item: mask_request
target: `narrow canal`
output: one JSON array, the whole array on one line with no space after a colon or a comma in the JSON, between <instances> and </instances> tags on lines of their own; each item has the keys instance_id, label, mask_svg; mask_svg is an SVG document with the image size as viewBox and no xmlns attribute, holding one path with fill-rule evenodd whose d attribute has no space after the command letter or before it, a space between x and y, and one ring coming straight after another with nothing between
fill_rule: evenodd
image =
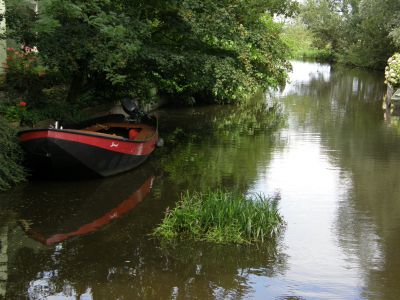
<instances>
[{"instance_id":1,"label":"narrow canal","mask_svg":"<svg viewBox=\"0 0 400 300\"><path fill-rule=\"evenodd\" d=\"M169 136L169 143L139 169L109 179L64 182L56 181L37 181L28 183L0 196L0 299L164 299L396 299L400 293L400 161L400 131L385 121L381 107L384 88L382 74L317 63L294 62L291 80L284 90L260 97L268 101L272 98L280 103L287 118L277 130L265 132L246 127L244 120L251 120L251 113L227 106L160 110L161 132ZM280 210L287 224L280 240L269 247L226 246L187 242L166 245L148 235L162 218L165 210L173 206L182 191L204 190L219 187L238 190L245 193L280 194ZM223 130L225 124L245 124L229 130Z\"/></svg>"}]
</instances>

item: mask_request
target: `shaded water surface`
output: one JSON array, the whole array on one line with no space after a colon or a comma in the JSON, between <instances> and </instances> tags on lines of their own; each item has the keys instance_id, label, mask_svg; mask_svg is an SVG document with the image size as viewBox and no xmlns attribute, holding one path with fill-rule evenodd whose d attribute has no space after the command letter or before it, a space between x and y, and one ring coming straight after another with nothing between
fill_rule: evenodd
<instances>
[{"instance_id":1,"label":"shaded water surface","mask_svg":"<svg viewBox=\"0 0 400 300\"><path fill-rule=\"evenodd\" d=\"M106 179L75 182L40 181L28 183L0 196L0 298L11 299L298 299L397 299L400 294L400 180L400 137L397 130L385 123L380 105L384 90L382 74L314 63L294 62L290 82L285 89L271 96L283 105L288 120L279 130L266 132L243 128L219 130L222 121L238 123L253 116L231 107L211 107L177 110L166 109L159 112L163 133L170 136L170 144L160 150L138 170ZM181 191L203 190L218 187L238 190L245 193L281 194L280 209L287 225L279 242L263 247L237 246L215 246L208 244L187 242L165 245L148 235L160 221L167 207L173 207Z\"/></svg>"}]
</instances>

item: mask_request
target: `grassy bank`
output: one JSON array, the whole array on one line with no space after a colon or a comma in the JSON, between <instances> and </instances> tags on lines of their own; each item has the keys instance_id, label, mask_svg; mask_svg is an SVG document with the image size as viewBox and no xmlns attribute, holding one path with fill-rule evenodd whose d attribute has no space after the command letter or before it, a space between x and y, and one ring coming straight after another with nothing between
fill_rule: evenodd
<instances>
[{"instance_id":1,"label":"grassy bank","mask_svg":"<svg viewBox=\"0 0 400 300\"><path fill-rule=\"evenodd\" d=\"M201 193L191 193L187 192L181 196L181 200L177 204L175 208L167 211L163 222L155 229L153 234L158 237L169 240L177 238L188 238L196 240L220 243L236 243L241 244L245 243L264 242L273 238L281 229L283 222L282 218L278 211L278 197L269 198L259 194L248 198L240 194L220 190Z\"/></svg>"},{"instance_id":2,"label":"grassy bank","mask_svg":"<svg viewBox=\"0 0 400 300\"><path fill-rule=\"evenodd\" d=\"M21 163L23 155L21 150L18 144L16 136L16 131L11 127L7 123L3 118L0 118L0 192L8 189L14 185L25 180L26 175Z\"/></svg>"},{"instance_id":3,"label":"grassy bank","mask_svg":"<svg viewBox=\"0 0 400 300\"><path fill-rule=\"evenodd\" d=\"M320 62L333 62L335 61L335 57L334 53L330 50L329 49L325 49L307 48L309 49L305 49L297 50L293 51L292 54L291 58L293 59L302 60L314 60Z\"/></svg>"}]
</instances>

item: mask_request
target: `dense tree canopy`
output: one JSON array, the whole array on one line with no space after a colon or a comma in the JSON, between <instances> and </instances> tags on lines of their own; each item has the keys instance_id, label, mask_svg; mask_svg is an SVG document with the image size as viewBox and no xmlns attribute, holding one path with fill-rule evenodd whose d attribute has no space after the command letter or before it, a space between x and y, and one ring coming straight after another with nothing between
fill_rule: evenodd
<instances>
[{"instance_id":1,"label":"dense tree canopy","mask_svg":"<svg viewBox=\"0 0 400 300\"><path fill-rule=\"evenodd\" d=\"M52 72L58 74L58 79L70 86L68 98L72 101L85 91L92 90L117 97L126 95L145 98L150 90L156 88L162 93L184 101L212 99L219 102L238 101L247 97L260 87L275 86L285 81L289 66L286 62L288 51L280 36L282 27L273 20L275 15L291 16L296 10L296 2L292 0L206 0L202 1L188 0L168 0L164 1L150 0L39 0L39 13L35 13L27 0L9 0L7 6L8 36L29 47L37 46L41 60Z\"/></svg>"},{"instance_id":2,"label":"dense tree canopy","mask_svg":"<svg viewBox=\"0 0 400 300\"><path fill-rule=\"evenodd\" d=\"M379 68L383 68L387 60L400 45L400 2L391 0L307 0L302 9L302 16L304 21L316 37L316 46L323 48L331 48L337 55L339 60L343 62L365 67Z\"/></svg>"}]
</instances>

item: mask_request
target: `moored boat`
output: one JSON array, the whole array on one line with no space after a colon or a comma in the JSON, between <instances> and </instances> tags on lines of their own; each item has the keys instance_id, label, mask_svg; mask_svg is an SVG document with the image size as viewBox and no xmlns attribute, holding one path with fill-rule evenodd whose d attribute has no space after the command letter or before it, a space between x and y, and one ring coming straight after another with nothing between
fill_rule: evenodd
<instances>
[{"instance_id":1,"label":"moored boat","mask_svg":"<svg viewBox=\"0 0 400 300\"><path fill-rule=\"evenodd\" d=\"M18 133L20 142L27 155L27 164L33 171L45 172L57 176L87 176L98 175L104 177L127 171L136 167L145 161L156 147L158 140L157 118L146 116L140 118L134 116L136 108L123 106L130 115L129 119L121 114L114 114L86 121L78 125L65 127L56 123L52 128L24 130Z\"/></svg>"}]
</instances>

